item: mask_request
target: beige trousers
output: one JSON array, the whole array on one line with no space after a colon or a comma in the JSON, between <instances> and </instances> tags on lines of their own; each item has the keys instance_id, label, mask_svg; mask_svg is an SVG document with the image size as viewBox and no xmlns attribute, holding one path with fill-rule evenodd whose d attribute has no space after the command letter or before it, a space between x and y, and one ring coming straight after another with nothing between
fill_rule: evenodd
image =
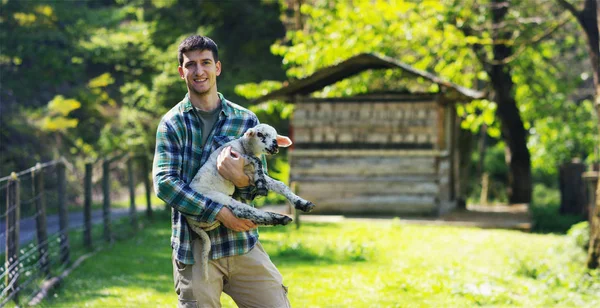
<instances>
[{"instance_id":1,"label":"beige trousers","mask_svg":"<svg viewBox=\"0 0 600 308\"><path fill-rule=\"evenodd\" d=\"M197 261L192 265L186 265L179 262L173 257L173 266L175 290L178 295L178 307L192 307L196 308L203 307L221 307L220 300L221 293L224 292L230 296L239 307L284 308L291 306L287 297L287 289L283 284L283 278L258 241L254 248L245 255L227 257L215 260L208 260L208 282L202 279L202 262ZM194 259L201 260L201 248L202 244L200 239L195 239L192 244Z\"/></svg>"}]
</instances>

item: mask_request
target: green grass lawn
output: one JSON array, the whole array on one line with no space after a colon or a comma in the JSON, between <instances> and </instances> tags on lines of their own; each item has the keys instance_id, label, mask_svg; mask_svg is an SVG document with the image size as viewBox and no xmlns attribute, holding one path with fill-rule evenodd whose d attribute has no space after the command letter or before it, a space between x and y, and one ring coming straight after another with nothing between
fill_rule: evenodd
<instances>
[{"instance_id":1,"label":"green grass lawn","mask_svg":"<svg viewBox=\"0 0 600 308\"><path fill-rule=\"evenodd\" d=\"M513 231L447 227L406 225L397 219L373 223L303 224L299 231L294 226L261 228L260 237L265 248L284 276L284 282L289 288L289 297L293 307L464 307L483 306L508 307L600 307L600 273L583 271L585 254L565 236L532 234ZM173 288L169 241L171 224L164 213L152 222L145 221L145 229L137 235L105 249L86 261L43 303L42 307L173 307L177 301ZM234 302L226 295L222 295L223 307L235 307Z\"/></svg>"}]
</instances>

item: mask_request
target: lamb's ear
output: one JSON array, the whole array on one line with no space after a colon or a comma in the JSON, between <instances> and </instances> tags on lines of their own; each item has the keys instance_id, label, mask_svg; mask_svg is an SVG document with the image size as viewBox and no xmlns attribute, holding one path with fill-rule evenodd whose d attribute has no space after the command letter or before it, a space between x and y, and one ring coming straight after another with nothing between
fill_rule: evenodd
<instances>
[{"instance_id":1,"label":"lamb's ear","mask_svg":"<svg viewBox=\"0 0 600 308\"><path fill-rule=\"evenodd\" d=\"M256 133L254 129L252 128L248 129L245 133L244 136L250 138L250 137L254 137L254 136Z\"/></svg>"},{"instance_id":2,"label":"lamb's ear","mask_svg":"<svg viewBox=\"0 0 600 308\"><path fill-rule=\"evenodd\" d=\"M292 143L291 139L285 136L279 135L277 135L276 139L278 147L288 147L293 144Z\"/></svg>"}]
</instances>

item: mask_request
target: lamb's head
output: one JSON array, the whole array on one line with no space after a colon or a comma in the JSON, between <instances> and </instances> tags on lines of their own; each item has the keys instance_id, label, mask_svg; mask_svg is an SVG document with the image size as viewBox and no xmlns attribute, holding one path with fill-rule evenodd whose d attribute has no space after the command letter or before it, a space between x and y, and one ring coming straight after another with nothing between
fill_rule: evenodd
<instances>
[{"instance_id":1,"label":"lamb's head","mask_svg":"<svg viewBox=\"0 0 600 308\"><path fill-rule=\"evenodd\" d=\"M278 135L274 128L266 124L258 124L258 125L248 130L244 135L247 140L247 145L249 145L249 149L254 155L265 154L270 155L278 153L280 147L289 147L293 142L287 137Z\"/></svg>"}]
</instances>

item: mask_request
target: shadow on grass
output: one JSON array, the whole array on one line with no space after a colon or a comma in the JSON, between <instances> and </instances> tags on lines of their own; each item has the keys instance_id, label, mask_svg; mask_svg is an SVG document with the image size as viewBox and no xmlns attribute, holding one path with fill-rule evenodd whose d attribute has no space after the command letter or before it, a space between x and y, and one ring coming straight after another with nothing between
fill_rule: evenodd
<instances>
[{"instance_id":1,"label":"shadow on grass","mask_svg":"<svg viewBox=\"0 0 600 308\"><path fill-rule=\"evenodd\" d=\"M303 246L302 243L294 243L291 245L280 245L275 252L269 253L270 258L275 261L279 263L292 263L296 264L300 263L315 264L313 263L329 264L333 264L338 262L335 257L336 256L331 255L321 254L314 251ZM260 241L268 244L275 241L265 240Z\"/></svg>"},{"instance_id":2,"label":"shadow on grass","mask_svg":"<svg viewBox=\"0 0 600 308\"><path fill-rule=\"evenodd\" d=\"M325 227L329 229L340 229L342 226L338 223L325 223L312 222L308 223L302 223L300 228L297 228L295 224L293 223L289 225L285 226L259 226L259 233L287 233L300 232L304 234L309 233L319 233L319 228Z\"/></svg>"},{"instance_id":3,"label":"shadow on grass","mask_svg":"<svg viewBox=\"0 0 600 308\"><path fill-rule=\"evenodd\" d=\"M275 249L270 250L269 255L271 259L278 263L314 265L321 264L344 264L367 261L375 255L374 251L370 248L359 243L353 242L349 242L342 245L332 246L328 244L316 247L307 245L302 242L279 242L267 239L261 240L262 243L270 247L275 247Z\"/></svg>"}]
</instances>

